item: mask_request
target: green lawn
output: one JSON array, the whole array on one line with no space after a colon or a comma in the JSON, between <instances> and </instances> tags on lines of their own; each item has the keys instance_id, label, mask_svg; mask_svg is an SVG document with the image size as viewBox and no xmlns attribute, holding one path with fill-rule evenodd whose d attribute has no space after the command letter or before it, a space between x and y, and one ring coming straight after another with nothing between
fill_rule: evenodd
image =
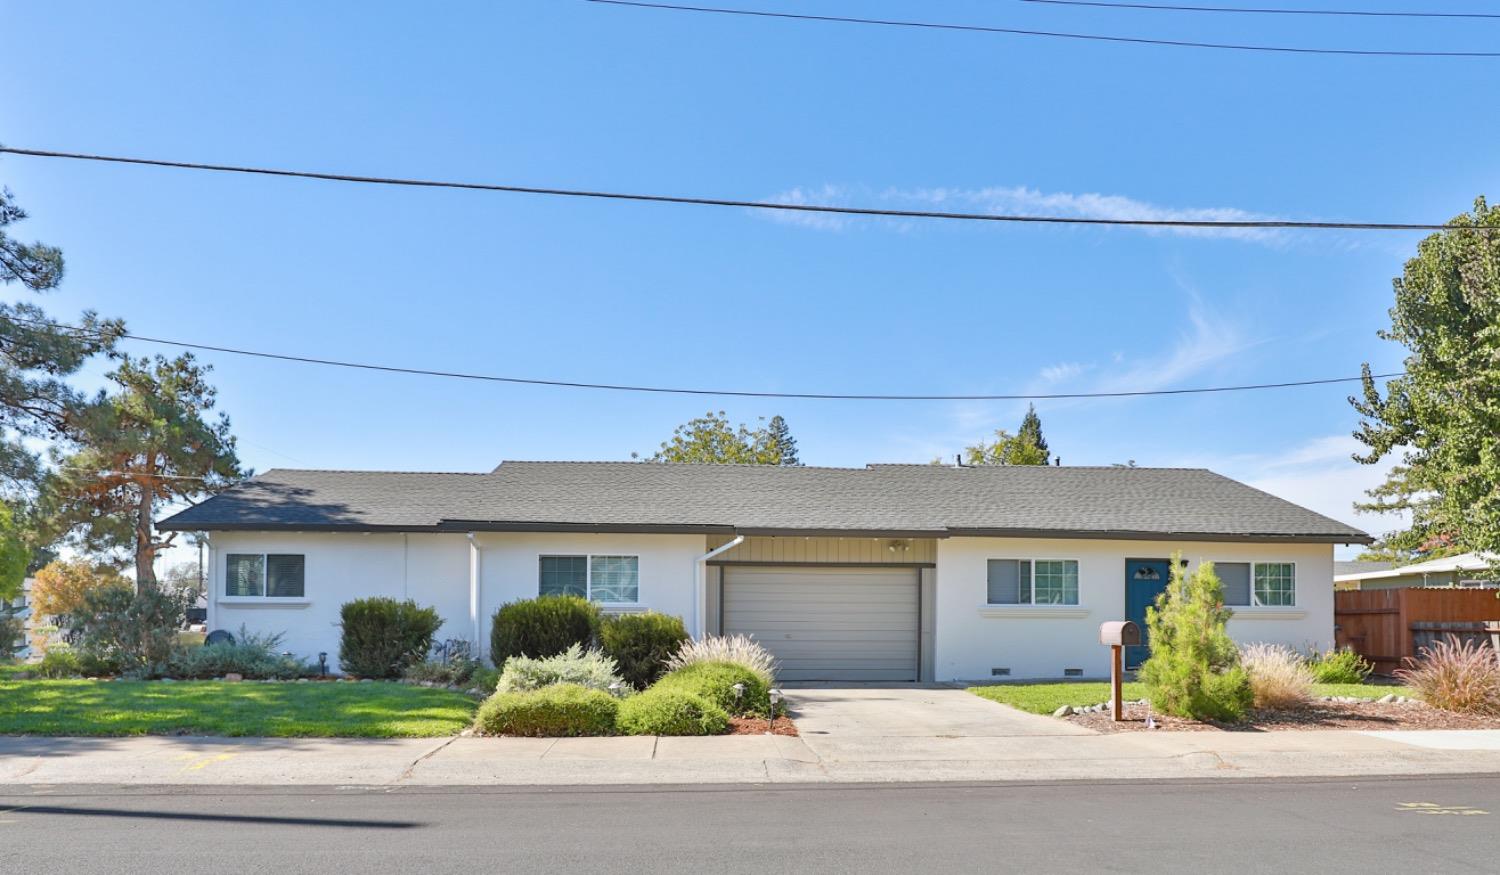
<instances>
[{"instance_id":1,"label":"green lawn","mask_svg":"<svg viewBox=\"0 0 1500 875\"><path fill-rule=\"evenodd\" d=\"M289 737L421 737L453 735L470 725L476 705L470 698L456 692L390 683L273 683L204 681L152 682L65 680L0 680L0 735L110 736L164 734Z\"/></svg>"},{"instance_id":2,"label":"green lawn","mask_svg":"<svg viewBox=\"0 0 1500 875\"><path fill-rule=\"evenodd\" d=\"M1029 712L1049 715L1063 705L1086 706L1108 701L1110 694L1110 685L1106 682L1077 682L1073 683L1019 683L970 687L969 691L979 696ZM1314 694L1320 696L1336 696L1375 699L1390 693L1409 696L1414 694L1404 687L1379 684L1314 684ZM1123 694L1126 700L1146 699L1145 685L1137 682L1123 683Z\"/></svg>"}]
</instances>

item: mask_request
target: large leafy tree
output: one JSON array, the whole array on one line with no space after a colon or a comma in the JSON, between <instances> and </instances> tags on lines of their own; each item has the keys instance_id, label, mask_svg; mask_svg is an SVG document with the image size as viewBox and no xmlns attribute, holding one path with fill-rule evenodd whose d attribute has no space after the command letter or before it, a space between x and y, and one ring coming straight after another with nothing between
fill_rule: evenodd
<instances>
[{"instance_id":1,"label":"large leafy tree","mask_svg":"<svg viewBox=\"0 0 1500 875\"><path fill-rule=\"evenodd\" d=\"M77 558L53 561L36 572L32 589L32 607L36 614L44 616L63 616L79 611L84 605L86 595L92 591L105 588L129 588L129 582L114 568L108 565Z\"/></svg>"},{"instance_id":2,"label":"large leafy tree","mask_svg":"<svg viewBox=\"0 0 1500 875\"><path fill-rule=\"evenodd\" d=\"M80 450L57 458L57 470L46 489L48 507L61 530L72 532L84 548L94 552L126 551L133 557L138 586L155 587L155 556L175 541L176 533L162 534L152 528L156 509L168 503L193 500L228 488L243 477L227 415L211 416L217 392L205 379L209 368L198 364L189 353L175 358L124 358L108 378L116 385L113 392L101 392L81 418L74 435Z\"/></svg>"},{"instance_id":3,"label":"large leafy tree","mask_svg":"<svg viewBox=\"0 0 1500 875\"><path fill-rule=\"evenodd\" d=\"M1408 349L1403 375L1387 382L1383 394L1365 364L1362 396L1349 399L1363 419L1355 436L1368 449L1353 458L1367 465L1398 458L1385 482L1369 492L1370 501L1357 507L1370 512L1409 511L1411 528L1388 536L1380 546L1381 553L1404 559L1440 550L1500 552L1500 213L1480 198L1472 211L1452 219L1450 229L1426 237L1394 283L1395 303L1390 311L1391 327L1379 335Z\"/></svg>"},{"instance_id":4,"label":"large leafy tree","mask_svg":"<svg viewBox=\"0 0 1500 875\"><path fill-rule=\"evenodd\" d=\"M671 439L662 443L660 449L651 457L651 461L685 463L785 465L797 465L796 444L781 416L774 417L771 425L752 430L745 424L732 426L724 411L711 411L676 428Z\"/></svg>"},{"instance_id":5,"label":"large leafy tree","mask_svg":"<svg viewBox=\"0 0 1500 875\"><path fill-rule=\"evenodd\" d=\"M1033 405L1028 410L1017 433L1013 435L1003 429L997 430L992 441L981 441L964 449L963 458L964 464L977 466L986 465L1046 465L1051 463L1050 450L1042 433L1041 422Z\"/></svg>"}]
</instances>

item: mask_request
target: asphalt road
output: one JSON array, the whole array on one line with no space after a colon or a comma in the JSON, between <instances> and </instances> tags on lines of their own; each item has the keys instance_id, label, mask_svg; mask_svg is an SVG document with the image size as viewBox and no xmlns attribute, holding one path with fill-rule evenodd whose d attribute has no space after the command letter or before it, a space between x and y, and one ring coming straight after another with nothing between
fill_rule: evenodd
<instances>
[{"instance_id":1,"label":"asphalt road","mask_svg":"<svg viewBox=\"0 0 1500 875\"><path fill-rule=\"evenodd\" d=\"M0 873L274 873L401 872L405 873L682 872L1140 872L1487 872L1500 871L1500 778L1401 778L1351 781L1274 781L1131 784L879 785L786 787L512 788L194 788L0 787Z\"/></svg>"}]
</instances>

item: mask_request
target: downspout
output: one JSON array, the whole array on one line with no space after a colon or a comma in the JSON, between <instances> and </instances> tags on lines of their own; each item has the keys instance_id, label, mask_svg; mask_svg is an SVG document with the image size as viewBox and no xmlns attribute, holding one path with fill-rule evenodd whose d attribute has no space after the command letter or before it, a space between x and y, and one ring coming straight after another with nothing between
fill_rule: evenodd
<instances>
[{"instance_id":1,"label":"downspout","mask_svg":"<svg viewBox=\"0 0 1500 875\"><path fill-rule=\"evenodd\" d=\"M206 567L203 574L205 602L205 633L214 631L217 627L217 598L219 590L216 582L216 549L210 533L205 532L199 544L206 545Z\"/></svg>"},{"instance_id":2,"label":"downspout","mask_svg":"<svg viewBox=\"0 0 1500 875\"><path fill-rule=\"evenodd\" d=\"M738 535L730 541L698 557L694 566L694 605L695 625L694 638L703 639L706 625L706 567L709 560L738 546L745 541L745 535Z\"/></svg>"},{"instance_id":3,"label":"downspout","mask_svg":"<svg viewBox=\"0 0 1500 875\"><path fill-rule=\"evenodd\" d=\"M484 656L484 644L481 637L481 550L474 533L470 531L467 535L469 550L469 613L473 634L475 656L482 660Z\"/></svg>"}]
</instances>

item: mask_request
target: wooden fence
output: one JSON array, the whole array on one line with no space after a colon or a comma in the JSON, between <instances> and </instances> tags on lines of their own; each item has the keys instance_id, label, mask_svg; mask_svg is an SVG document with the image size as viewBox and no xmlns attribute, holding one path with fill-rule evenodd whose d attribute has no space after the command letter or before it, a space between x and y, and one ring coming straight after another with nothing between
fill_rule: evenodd
<instances>
[{"instance_id":1,"label":"wooden fence","mask_svg":"<svg viewBox=\"0 0 1500 875\"><path fill-rule=\"evenodd\" d=\"M1461 588L1402 588L1398 589L1335 592L1335 640L1338 647L1350 647L1374 664L1376 673L1388 675L1401 666L1404 658L1416 656L1419 648L1451 634L1488 644L1489 636L1484 630L1485 622L1500 621L1500 590Z\"/></svg>"}]
</instances>

